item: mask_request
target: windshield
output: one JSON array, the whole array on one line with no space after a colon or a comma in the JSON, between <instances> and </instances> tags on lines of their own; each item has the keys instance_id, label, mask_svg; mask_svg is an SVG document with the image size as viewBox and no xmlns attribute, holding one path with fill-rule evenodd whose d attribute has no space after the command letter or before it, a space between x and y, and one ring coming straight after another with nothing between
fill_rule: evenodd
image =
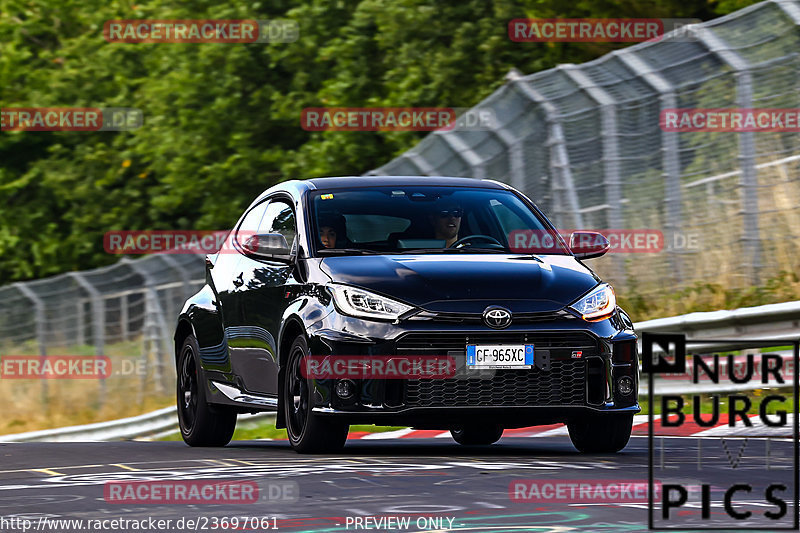
<instances>
[{"instance_id":1,"label":"windshield","mask_svg":"<svg viewBox=\"0 0 800 533\"><path fill-rule=\"evenodd\" d=\"M510 191L480 188L424 187L415 186L399 187L394 186L325 191L317 191L311 196L313 227L317 255L380 253L541 253L565 255L569 253L555 232L551 231L521 199Z\"/></svg>"}]
</instances>

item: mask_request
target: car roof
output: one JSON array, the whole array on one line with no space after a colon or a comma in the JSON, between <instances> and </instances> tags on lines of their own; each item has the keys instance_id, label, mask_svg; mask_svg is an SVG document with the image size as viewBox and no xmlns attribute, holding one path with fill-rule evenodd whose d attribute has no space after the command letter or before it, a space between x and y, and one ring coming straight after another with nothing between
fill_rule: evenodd
<instances>
[{"instance_id":1,"label":"car roof","mask_svg":"<svg viewBox=\"0 0 800 533\"><path fill-rule=\"evenodd\" d=\"M421 176L344 176L342 177L331 177L313 178L302 181L315 189L328 189L385 186L440 186L473 187L496 189L506 188L501 184L491 181L465 177Z\"/></svg>"},{"instance_id":2,"label":"car roof","mask_svg":"<svg viewBox=\"0 0 800 533\"><path fill-rule=\"evenodd\" d=\"M310 191L320 189L324 190L347 189L364 187L391 186L442 186L482 188L499 190L511 188L507 185L493 180L462 177L424 176L342 176L340 177L328 177L312 178L304 180L291 180L279 183L268 189L258 196L251 206L260 202L266 197L278 192L286 192L290 194L297 200Z\"/></svg>"}]
</instances>

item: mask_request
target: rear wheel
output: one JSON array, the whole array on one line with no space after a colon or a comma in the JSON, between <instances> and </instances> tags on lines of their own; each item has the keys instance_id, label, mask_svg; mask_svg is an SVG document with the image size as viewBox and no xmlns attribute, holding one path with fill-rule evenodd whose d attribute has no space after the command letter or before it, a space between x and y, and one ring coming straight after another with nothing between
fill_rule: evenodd
<instances>
[{"instance_id":1,"label":"rear wheel","mask_svg":"<svg viewBox=\"0 0 800 533\"><path fill-rule=\"evenodd\" d=\"M206 447L225 446L232 438L235 428L237 417L236 413L227 407L210 405L207 401L206 396L205 383L201 382L197 356L199 352L198 343L194 335L189 335L184 342L178 359L177 400L179 424L183 440L191 446Z\"/></svg>"},{"instance_id":2,"label":"rear wheel","mask_svg":"<svg viewBox=\"0 0 800 533\"><path fill-rule=\"evenodd\" d=\"M302 369L308 349L306 338L300 335L293 343L290 349L285 375L285 382L283 403L288 436L291 445L298 453L321 453L341 450L345 444L350 426L328 417L320 416L312 411L314 390L312 381L303 376Z\"/></svg>"},{"instance_id":3,"label":"rear wheel","mask_svg":"<svg viewBox=\"0 0 800 533\"><path fill-rule=\"evenodd\" d=\"M627 444L631 435L633 415L607 415L601 416L578 418L571 420L567 423L570 438L575 448L584 453L614 453L623 449Z\"/></svg>"},{"instance_id":4,"label":"rear wheel","mask_svg":"<svg viewBox=\"0 0 800 533\"><path fill-rule=\"evenodd\" d=\"M455 427L450 430L451 435L454 440L460 444L465 445L490 445L498 441L502 436L503 432L503 428L497 425L491 424L469 424Z\"/></svg>"}]
</instances>

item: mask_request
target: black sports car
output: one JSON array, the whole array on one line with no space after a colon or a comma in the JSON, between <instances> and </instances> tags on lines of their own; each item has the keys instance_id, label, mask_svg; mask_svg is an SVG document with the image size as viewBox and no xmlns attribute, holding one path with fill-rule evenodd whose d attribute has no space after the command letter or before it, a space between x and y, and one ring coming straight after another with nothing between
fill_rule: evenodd
<instances>
[{"instance_id":1,"label":"black sports car","mask_svg":"<svg viewBox=\"0 0 800 533\"><path fill-rule=\"evenodd\" d=\"M277 427L286 427L291 444L298 452L319 452L343 447L350 424L363 423L449 430L461 444L491 444L500 438L504 429L565 422L574 445L583 452L617 452L628 443L634 413L638 413L638 352L631 319L617 305L613 290L581 261L607 252L609 242L597 233L575 232L568 247L542 212L528 198L505 184L487 180L435 177L343 177L284 182L265 191L245 212L229 236L231 247L207 258L206 284L181 309L175 336L178 410L183 439L192 446L225 446L232 437L238 412L277 411Z\"/></svg>"}]
</instances>

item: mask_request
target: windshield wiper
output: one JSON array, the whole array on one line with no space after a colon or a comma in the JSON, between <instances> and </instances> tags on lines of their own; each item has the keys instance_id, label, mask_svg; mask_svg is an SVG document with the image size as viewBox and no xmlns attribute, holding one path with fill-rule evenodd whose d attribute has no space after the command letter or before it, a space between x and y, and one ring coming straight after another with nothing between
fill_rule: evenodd
<instances>
[{"instance_id":1,"label":"windshield wiper","mask_svg":"<svg viewBox=\"0 0 800 533\"><path fill-rule=\"evenodd\" d=\"M349 248L327 248L325 249L321 249L316 252L320 255L377 255L381 253L377 251L365 249Z\"/></svg>"},{"instance_id":2,"label":"windshield wiper","mask_svg":"<svg viewBox=\"0 0 800 533\"><path fill-rule=\"evenodd\" d=\"M537 255L533 254L534 253L531 253L527 254L521 254L514 257L516 259L531 259L539 262L544 264L545 262L544 260Z\"/></svg>"}]
</instances>

